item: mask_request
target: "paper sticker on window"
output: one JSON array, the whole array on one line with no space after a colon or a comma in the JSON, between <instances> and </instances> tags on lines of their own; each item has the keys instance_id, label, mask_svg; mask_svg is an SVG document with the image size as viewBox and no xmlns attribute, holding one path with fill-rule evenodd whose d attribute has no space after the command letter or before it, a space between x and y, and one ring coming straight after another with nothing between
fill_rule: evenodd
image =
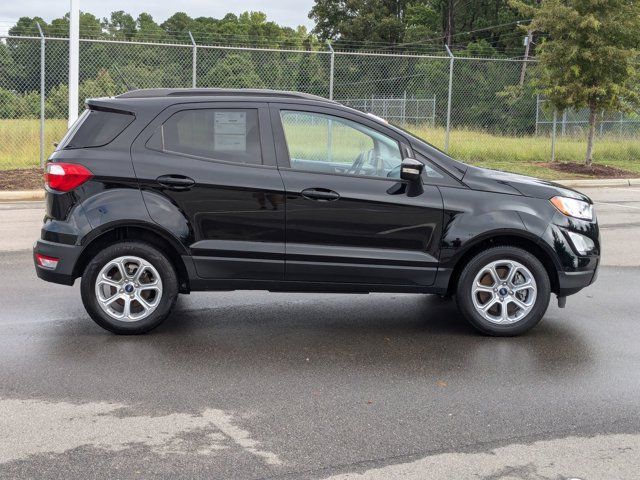
<instances>
[{"instance_id":1,"label":"paper sticker on window","mask_svg":"<svg viewBox=\"0 0 640 480\"><path fill-rule=\"evenodd\" d=\"M216 150L227 151L246 151L246 112L216 111L214 121L214 141Z\"/></svg>"},{"instance_id":2,"label":"paper sticker on window","mask_svg":"<svg viewBox=\"0 0 640 480\"><path fill-rule=\"evenodd\" d=\"M215 135L215 149L219 151L239 151L246 152L246 137L243 135Z\"/></svg>"}]
</instances>

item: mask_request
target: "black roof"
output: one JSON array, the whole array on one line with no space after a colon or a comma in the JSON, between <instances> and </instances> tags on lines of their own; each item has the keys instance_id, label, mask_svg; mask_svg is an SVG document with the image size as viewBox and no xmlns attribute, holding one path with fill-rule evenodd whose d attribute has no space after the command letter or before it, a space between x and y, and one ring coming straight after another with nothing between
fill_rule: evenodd
<instances>
[{"instance_id":1,"label":"black roof","mask_svg":"<svg viewBox=\"0 0 640 480\"><path fill-rule=\"evenodd\" d=\"M335 103L328 99L315 95L305 93L264 89L238 89L216 88L153 88L151 89L140 89L127 92L117 96L116 98L126 98L130 99L137 98L180 97L222 96L235 96L285 98L289 99L293 98Z\"/></svg>"}]
</instances>

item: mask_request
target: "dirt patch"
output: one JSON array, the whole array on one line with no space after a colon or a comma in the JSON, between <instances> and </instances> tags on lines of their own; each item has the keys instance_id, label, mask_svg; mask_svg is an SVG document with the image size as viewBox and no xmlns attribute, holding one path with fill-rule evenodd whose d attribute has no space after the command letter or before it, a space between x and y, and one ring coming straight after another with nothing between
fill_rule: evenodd
<instances>
[{"instance_id":1,"label":"dirt patch","mask_svg":"<svg viewBox=\"0 0 640 480\"><path fill-rule=\"evenodd\" d=\"M565 162L559 162L557 163L537 163L537 165L574 176L586 176L596 178L633 178L639 175L633 172L599 164L593 164L589 167L581 163Z\"/></svg>"},{"instance_id":2,"label":"dirt patch","mask_svg":"<svg viewBox=\"0 0 640 480\"><path fill-rule=\"evenodd\" d=\"M41 189L44 187L43 176L43 170L39 168L32 168L29 169L0 170L0 190L32 190Z\"/></svg>"}]
</instances>

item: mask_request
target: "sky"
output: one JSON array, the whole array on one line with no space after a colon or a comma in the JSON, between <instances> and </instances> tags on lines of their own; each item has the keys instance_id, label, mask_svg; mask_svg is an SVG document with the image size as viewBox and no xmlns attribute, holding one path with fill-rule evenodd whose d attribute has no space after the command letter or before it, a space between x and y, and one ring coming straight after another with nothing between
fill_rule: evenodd
<instances>
[{"instance_id":1,"label":"sky","mask_svg":"<svg viewBox=\"0 0 640 480\"><path fill-rule=\"evenodd\" d=\"M192 17L205 16L220 18L229 12L238 14L244 11L261 11L267 14L267 18L285 26L295 27L302 24L312 29L313 23L307 16L314 2L313 0L236 0L232 2L216 0L182 0L175 2L160 0L80 0L80 9L93 14L100 18L107 16L113 11L123 10L135 17L142 12L147 12L151 14L156 22L160 23L177 11L183 11ZM0 35L7 34L9 27L23 16L39 16L48 22L55 18L63 16L69 9L70 0L24 0L20 1L6 0L0 0Z\"/></svg>"}]
</instances>

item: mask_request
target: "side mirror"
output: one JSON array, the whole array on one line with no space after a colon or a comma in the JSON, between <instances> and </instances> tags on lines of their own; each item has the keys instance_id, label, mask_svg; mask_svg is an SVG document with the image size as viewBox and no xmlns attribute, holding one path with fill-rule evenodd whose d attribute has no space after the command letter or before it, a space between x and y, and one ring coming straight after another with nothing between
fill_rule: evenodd
<instances>
[{"instance_id":1,"label":"side mirror","mask_svg":"<svg viewBox=\"0 0 640 480\"><path fill-rule=\"evenodd\" d=\"M414 182L419 181L422 173L424 169L424 164L414 159L410 158L406 158L402 160L401 169L401 173L400 178L407 181Z\"/></svg>"}]
</instances>

